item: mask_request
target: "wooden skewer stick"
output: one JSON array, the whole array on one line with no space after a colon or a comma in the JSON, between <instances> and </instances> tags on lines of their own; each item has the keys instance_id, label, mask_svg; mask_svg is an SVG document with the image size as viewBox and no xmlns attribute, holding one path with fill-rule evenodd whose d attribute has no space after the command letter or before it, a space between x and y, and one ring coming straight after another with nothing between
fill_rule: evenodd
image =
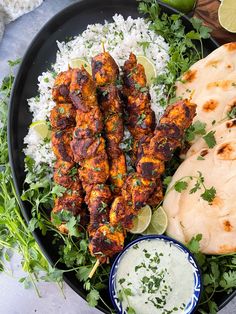
<instances>
[{"instance_id":1,"label":"wooden skewer stick","mask_svg":"<svg viewBox=\"0 0 236 314\"><path fill-rule=\"evenodd\" d=\"M96 271L100 264L100 262L98 258L92 269L90 273L89 274L88 278L90 278L91 279Z\"/></svg>"},{"instance_id":2,"label":"wooden skewer stick","mask_svg":"<svg viewBox=\"0 0 236 314\"><path fill-rule=\"evenodd\" d=\"M102 41L102 47L104 54L106 52L105 49L105 43L106 42Z\"/></svg>"}]
</instances>

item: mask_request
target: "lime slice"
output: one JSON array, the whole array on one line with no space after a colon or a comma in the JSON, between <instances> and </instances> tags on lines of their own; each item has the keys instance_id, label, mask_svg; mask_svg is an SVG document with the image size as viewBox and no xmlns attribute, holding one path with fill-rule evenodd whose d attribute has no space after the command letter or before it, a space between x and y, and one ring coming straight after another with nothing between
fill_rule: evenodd
<instances>
[{"instance_id":1,"label":"lime slice","mask_svg":"<svg viewBox=\"0 0 236 314\"><path fill-rule=\"evenodd\" d=\"M42 139L49 138L50 138L51 132L48 127L47 122L43 120L38 120L40 121L36 121L32 123L31 122L30 128L34 129L34 130Z\"/></svg>"},{"instance_id":2,"label":"lime slice","mask_svg":"<svg viewBox=\"0 0 236 314\"><path fill-rule=\"evenodd\" d=\"M228 31L234 33L236 33L236 1L234 0L223 0L219 8L218 13L219 21L222 27L226 29Z\"/></svg>"},{"instance_id":3,"label":"lime slice","mask_svg":"<svg viewBox=\"0 0 236 314\"><path fill-rule=\"evenodd\" d=\"M154 211L152 215L150 224L144 232L142 232L143 235L152 234L159 234L157 235L163 234L166 230L168 222L168 219L163 207L160 206Z\"/></svg>"},{"instance_id":4,"label":"lime slice","mask_svg":"<svg viewBox=\"0 0 236 314\"><path fill-rule=\"evenodd\" d=\"M146 205L139 210L138 214L133 220L133 228L129 231L134 234L139 234L143 232L149 225L151 220L152 212L150 206Z\"/></svg>"},{"instance_id":5,"label":"lime slice","mask_svg":"<svg viewBox=\"0 0 236 314\"><path fill-rule=\"evenodd\" d=\"M187 13L193 10L196 2L196 0L163 0L161 1L166 3L172 7L184 13Z\"/></svg>"},{"instance_id":6,"label":"lime slice","mask_svg":"<svg viewBox=\"0 0 236 314\"><path fill-rule=\"evenodd\" d=\"M91 76L92 72L91 66L86 60L79 58L74 58L76 59L71 59L69 62L70 67L73 68L81 68L83 66Z\"/></svg>"},{"instance_id":7,"label":"lime slice","mask_svg":"<svg viewBox=\"0 0 236 314\"><path fill-rule=\"evenodd\" d=\"M137 56L137 61L144 67L147 80L147 84L150 85L151 85L152 81L152 79L157 77L157 73L155 65L146 57L141 55L139 56Z\"/></svg>"}]
</instances>

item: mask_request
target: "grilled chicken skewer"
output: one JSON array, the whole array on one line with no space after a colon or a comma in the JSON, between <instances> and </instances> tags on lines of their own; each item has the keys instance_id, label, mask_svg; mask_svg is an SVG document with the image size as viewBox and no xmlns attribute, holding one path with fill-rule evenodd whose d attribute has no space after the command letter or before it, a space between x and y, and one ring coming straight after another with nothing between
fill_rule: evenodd
<instances>
[{"instance_id":1,"label":"grilled chicken skewer","mask_svg":"<svg viewBox=\"0 0 236 314\"><path fill-rule=\"evenodd\" d=\"M145 71L142 65L137 63L136 57L132 52L122 68L123 72L123 93L125 100L125 108L127 112L128 116L127 122L127 126L134 140L133 150L134 154L134 161L137 157L139 143L141 140L143 144L148 142L153 134L155 127L155 114L151 108L150 101L150 95L147 86Z\"/></svg>"},{"instance_id":2,"label":"grilled chicken skewer","mask_svg":"<svg viewBox=\"0 0 236 314\"><path fill-rule=\"evenodd\" d=\"M159 124L156 129L155 133L145 151L143 155L137 163L137 169L136 173L130 174L127 179L122 191L122 195L118 197L113 201L110 212L110 226L103 226L98 229L91 242L91 246L94 247L93 254L99 249L105 255L111 257L114 253L104 249L102 244L105 240L104 233L104 227L106 227L106 236L110 232L115 231L120 234L125 234L125 230L132 228L132 220L137 215L140 208L146 204L149 198L158 185L158 181L165 169L165 161L170 160L172 157L174 150L181 145L182 138L185 130L190 126L195 115L196 106L188 101L184 100L169 106L160 120ZM98 247L98 243L100 244L100 248Z\"/></svg>"},{"instance_id":3,"label":"grilled chicken skewer","mask_svg":"<svg viewBox=\"0 0 236 314\"><path fill-rule=\"evenodd\" d=\"M107 154L105 148L105 141L101 135L103 127L102 115L98 106L95 83L92 78L84 68L80 69L73 69L70 87L70 97L76 109L76 125L71 144L74 160L80 164L79 173L82 183L83 188L86 194L85 201L88 206L90 217L90 223L87 229L91 240L99 227L102 230L104 224L108 223L109 217L109 207L111 200L111 192L106 182L109 176L109 166ZM106 241L99 243L99 250L90 246L90 249L97 258L102 262L106 261L107 257L101 252L108 249L113 252L118 252L122 249L124 239L114 235L106 235Z\"/></svg>"},{"instance_id":4,"label":"grilled chicken skewer","mask_svg":"<svg viewBox=\"0 0 236 314\"><path fill-rule=\"evenodd\" d=\"M155 114L151 108L150 100L151 99L147 85L146 77L144 67L138 63L135 55L131 53L128 60L124 63L123 70L123 92L125 100L125 106L128 116L127 126L134 139L133 150L133 162L136 166L139 160L149 148L150 141L153 136L156 123L155 122ZM157 206L163 198L162 183L160 179L159 179L158 183L148 201L148 205Z\"/></svg>"},{"instance_id":5,"label":"grilled chicken skewer","mask_svg":"<svg viewBox=\"0 0 236 314\"><path fill-rule=\"evenodd\" d=\"M89 248L92 255L96 256L100 262L104 262L123 248L126 230L131 229L133 219L138 213L139 209L148 202L149 198L155 190L162 191L159 180L165 169L165 162L171 158L174 150L181 145L181 139L186 128L190 125L195 114L195 106L187 101L181 101L169 107L161 120L152 137L149 132L140 130L142 137L137 137L140 142L138 151L137 168L136 173L130 174L126 180L120 195L113 201L110 211L111 194L106 182L110 174L107 154L105 148L105 140L100 136L103 128L102 116L96 98L96 87L90 75L83 69L69 70L59 75L53 92L54 98L58 102L58 106L69 110L65 103L73 103L70 113L68 111L65 119L59 119L56 114L51 113L51 122L55 131L53 135L53 147L57 160L56 168L60 170L58 174L55 170L54 177L57 182L67 187L72 187L73 183L68 178L69 171L74 168L74 162L79 163L78 173L86 194L85 202L88 206L90 214L90 223L88 229L90 240ZM64 202L57 202L55 207L59 210L64 206ZM73 129L74 125L73 119L74 113L72 109L76 110L76 127ZM129 108L130 112L137 116L137 111ZM136 101L141 107L141 102L137 97ZM132 133L136 135L137 131L133 127ZM60 175L65 173L67 179ZM64 200L70 199L67 194ZM73 130L73 140L70 138ZM61 131L58 135L56 130ZM79 185L77 190L81 190ZM151 121L148 117L147 121Z\"/></svg>"},{"instance_id":6,"label":"grilled chicken skewer","mask_svg":"<svg viewBox=\"0 0 236 314\"><path fill-rule=\"evenodd\" d=\"M108 52L104 52L92 58L92 68L93 78L96 83L99 97L98 100L103 115L106 144L106 148L108 156L110 169L109 180L113 187L113 194L119 195L125 180L126 174L126 161L124 153L119 147L124 135L123 116L123 112L122 103L119 95L119 91L116 85L119 78L119 70L115 61Z\"/></svg>"},{"instance_id":7,"label":"grilled chicken skewer","mask_svg":"<svg viewBox=\"0 0 236 314\"><path fill-rule=\"evenodd\" d=\"M69 86L71 79L71 71L61 73L57 76L53 90L53 98L57 105L51 110L50 117L50 121L52 129L52 148L57 160L54 167L54 182L66 188L66 192L60 197L56 198L52 213L60 212L63 210L68 211L75 216L80 215L81 222L83 222L86 213L82 210L83 198L83 194L81 182L78 175L77 166L74 161L73 154L70 145L75 124L75 118L76 112L68 96L69 94ZM68 231L64 223L59 226L59 231L67 233Z\"/></svg>"}]
</instances>

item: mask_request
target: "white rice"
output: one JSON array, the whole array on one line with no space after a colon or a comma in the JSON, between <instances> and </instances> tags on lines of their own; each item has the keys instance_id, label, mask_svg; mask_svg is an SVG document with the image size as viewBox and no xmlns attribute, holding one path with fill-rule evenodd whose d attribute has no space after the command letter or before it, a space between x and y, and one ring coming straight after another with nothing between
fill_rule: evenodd
<instances>
[{"instance_id":1,"label":"white rice","mask_svg":"<svg viewBox=\"0 0 236 314\"><path fill-rule=\"evenodd\" d=\"M107 52L108 50L119 66L123 65L124 61L128 59L130 51L137 55L145 55L155 66L158 74L163 74L166 70L166 65L169 58L168 53L168 46L164 39L149 29L150 24L142 18L133 19L129 16L126 21L123 16L116 14L113 18L114 22L110 23L88 25L87 29L83 33L67 43L63 42L58 42L58 50L56 61L53 67L56 73L67 70L70 59L79 58L83 58L89 62L91 58L102 51L102 42ZM44 73L38 78L39 96L28 100L29 107L33 117L33 121L48 120L51 110L55 104L52 100L51 91L54 81L53 74L49 71ZM52 167L54 157L49 143L44 143L32 128L29 128L29 132L23 141L26 145L24 153L34 159L37 166L41 163L46 163ZM160 105L160 101L164 98L163 90L165 86L155 85L150 85L151 105L157 119L163 113L163 109Z\"/></svg>"}]
</instances>

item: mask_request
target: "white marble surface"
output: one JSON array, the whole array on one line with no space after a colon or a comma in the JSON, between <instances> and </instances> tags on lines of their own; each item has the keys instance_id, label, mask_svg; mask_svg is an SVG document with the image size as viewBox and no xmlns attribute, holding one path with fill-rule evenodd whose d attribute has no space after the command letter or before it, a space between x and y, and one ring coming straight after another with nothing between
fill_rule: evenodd
<instances>
[{"instance_id":1,"label":"white marble surface","mask_svg":"<svg viewBox=\"0 0 236 314\"><path fill-rule=\"evenodd\" d=\"M53 314L97 314L101 312L88 306L85 301L81 298L71 289L65 284L64 288L66 299L64 299L60 291L56 285L52 283L40 283L39 287L41 294L41 298L38 298L33 289L25 290L22 285L17 280L23 276L17 256L13 261L13 277L0 273L0 313L9 314L29 314L33 313L42 314L48 313ZM32 39L39 29L57 12L75 1L71 0L45 0L43 4L34 11L23 16L6 26L4 37L0 43L0 82L8 72L7 60L13 60L22 57ZM236 314L236 298L223 309L218 314Z\"/></svg>"}]
</instances>

